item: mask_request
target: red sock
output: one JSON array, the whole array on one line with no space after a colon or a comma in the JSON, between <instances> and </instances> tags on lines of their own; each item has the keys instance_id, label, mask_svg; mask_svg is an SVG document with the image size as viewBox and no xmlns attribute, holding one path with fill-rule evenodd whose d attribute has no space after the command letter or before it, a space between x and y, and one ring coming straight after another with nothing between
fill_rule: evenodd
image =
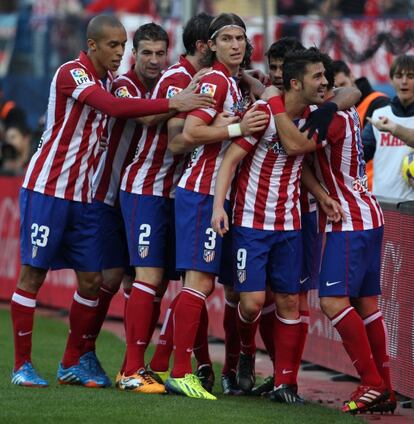
<instances>
[{"instance_id":1,"label":"red sock","mask_svg":"<svg viewBox=\"0 0 414 424\"><path fill-rule=\"evenodd\" d=\"M126 317L126 325L127 361L125 369L125 375L128 376L135 374L141 368L145 367L145 362L144 357L146 348L149 342L149 334L152 318L154 299L156 292L155 287L139 281L135 281L128 302Z\"/></svg>"},{"instance_id":2,"label":"red sock","mask_svg":"<svg viewBox=\"0 0 414 424\"><path fill-rule=\"evenodd\" d=\"M344 347L357 371L361 379L362 385L373 386L380 386L382 381L375 364L369 343L367 334L362 320L353 307L349 306L341 311L331 320L333 325L341 336Z\"/></svg>"},{"instance_id":3,"label":"red sock","mask_svg":"<svg viewBox=\"0 0 414 424\"><path fill-rule=\"evenodd\" d=\"M128 301L131 291L131 289L125 289L124 287L124 315L123 317L124 329L126 335L126 313ZM127 351L125 350L123 362L119 373L124 374L126 366L127 360Z\"/></svg>"},{"instance_id":4,"label":"red sock","mask_svg":"<svg viewBox=\"0 0 414 424\"><path fill-rule=\"evenodd\" d=\"M151 369L155 371L165 371L169 369L169 365L171 354L173 350L173 336L174 326L173 317L174 311L180 295L180 292L173 300L170 305L166 312L161 330L160 329L159 339L158 339L155 352L150 364Z\"/></svg>"},{"instance_id":5,"label":"red sock","mask_svg":"<svg viewBox=\"0 0 414 424\"><path fill-rule=\"evenodd\" d=\"M391 394L392 390L392 386L390 372L390 358L388 348L388 332L380 310L363 319L369 342L376 366L378 371Z\"/></svg>"},{"instance_id":6,"label":"red sock","mask_svg":"<svg viewBox=\"0 0 414 424\"><path fill-rule=\"evenodd\" d=\"M259 331L264 344L268 354L273 364L274 360L275 351L274 344L274 334L275 312L275 304L273 298L272 301L264 304L261 315L259 326Z\"/></svg>"},{"instance_id":7,"label":"red sock","mask_svg":"<svg viewBox=\"0 0 414 424\"><path fill-rule=\"evenodd\" d=\"M237 323L240 336L241 344L241 352L247 355L253 356L256 352L256 346L255 339L256 333L260 318L260 312L255 318L252 322L248 321L242 316L239 302L237 310L238 314L238 318Z\"/></svg>"},{"instance_id":8,"label":"red sock","mask_svg":"<svg viewBox=\"0 0 414 424\"><path fill-rule=\"evenodd\" d=\"M275 314L274 336L275 344L274 380L276 387L282 384L297 385L297 372L296 365L298 361L301 337L301 322L300 318L296 319L284 319Z\"/></svg>"},{"instance_id":9,"label":"red sock","mask_svg":"<svg viewBox=\"0 0 414 424\"><path fill-rule=\"evenodd\" d=\"M297 362L295 367L296 371L296 376L298 372L300 367L300 366L305 346L308 333L309 323L310 319L310 315L308 310L301 310L303 311L299 311L301 323L300 324L300 338L299 349L297 357Z\"/></svg>"},{"instance_id":10,"label":"red sock","mask_svg":"<svg viewBox=\"0 0 414 424\"><path fill-rule=\"evenodd\" d=\"M206 297L204 294L196 290L185 287L182 290L176 305L174 313L174 347L175 351L174 360L174 365L171 374L174 378L182 378L188 373L192 373L191 360L191 354L194 348L194 344L200 321L201 312L204 306Z\"/></svg>"},{"instance_id":11,"label":"red sock","mask_svg":"<svg viewBox=\"0 0 414 424\"><path fill-rule=\"evenodd\" d=\"M151 322L149 332L149 340L151 341L154 331L159 319L162 299L159 297L155 297L153 303L153 308Z\"/></svg>"},{"instance_id":12,"label":"red sock","mask_svg":"<svg viewBox=\"0 0 414 424\"><path fill-rule=\"evenodd\" d=\"M83 352L83 347L86 339L93 335L92 330L93 330L96 314L96 310L98 303L98 297L93 298L80 295L78 291L76 291L71 306L69 316L69 324L70 328L66 346L62 361L62 366L65 368L75 365L79 363L79 359Z\"/></svg>"},{"instance_id":13,"label":"red sock","mask_svg":"<svg viewBox=\"0 0 414 424\"><path fill-rule=\"evenodd\" d=\"M209 355L208 336L208 329L209 321L207 308L205 302L200 316L200 322L196 336L194 347L194 354L196 359L198 363L198 367L202 365L211 365L212 363Z\"/></svg>"},{"instance_id":14,"label":"red sock","mask_svg":"<svg viewBox=\"0 0 414 424\"><path fill-rule=\"evenodd\" d=\"M224 330L225 336L225 358L224 365L222 369L222 374L225 375L231 371L235 371L239 360L240 350L240 338L239 331L237 323L238 322L237 305L226 300L225 301L225 305L223 323Z\"/></svg>"},{"instance_id":15,"label":"red sock","mask_svg":"<svg viewBox=\"0 0 414 424\"><path fill-rule=\"evenodd\" d=\"M112 291L104 285L102 285L99 292L99 299L97 308L95 310L95 319L94 326L91 332L92 337L87 339L84 344L83 353L91 351L95 351L96 347L96 340L99 334L103 324L113 297L117 293Z\"/></svg>"},{"instance_id":16,"label":"red sock","mask_svg":"<svg viewBox=\"0 0 414 424\"><path fill-rule=\"evenodd\" d=\"M32 336L34 317L36 302L36 294L33 294L18 288L16 288L11 301L11 315L13 327L15 354L15 359L14 370L16 370L22 366L26 361L31 362Z\"/></svg>"}]
</instances>

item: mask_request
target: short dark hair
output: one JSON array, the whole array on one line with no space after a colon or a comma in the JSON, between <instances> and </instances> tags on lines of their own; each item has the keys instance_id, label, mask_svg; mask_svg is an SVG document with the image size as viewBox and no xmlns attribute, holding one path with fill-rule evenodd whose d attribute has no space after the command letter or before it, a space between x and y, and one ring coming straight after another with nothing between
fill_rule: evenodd
<instances>
[{"instance_id":1,"label":"short dark hair","mask_svg":"<svg viewBox=\"0 0 414 424\"><path fill-rule=\"evenodd\" d=\"M297 79L303 82L303 78L306 72L306 68L308 64L323 63L324 61L323 54L316 48L309 48L311 49L300 50L291 52L286 54L284 59L283 68L283 86L286 91L290 90L291 86L290 83L291 79Z\"/></svg>"},{"instance_id":2,"label":"short dark hair","mask_svg":"<svg viewBox=\"0 0 414 424\"><path fill-rule=\"evenodd\" d=\"M205 13L201 13L192 17L186 24L184 28L182 37L183 43L185 49L185 53L189 55L194 55L196 51L196 43L200 40L207 43L208 39L208 30L210 25L214 18L214 17Z\"/></svg>"},{"instance_id":3,"label":"short dark hair","mask_svg":"<svg viewBox=\"0 0 414 424\"><path fill-rule=\"evenodd\" d=\"M351 73L351 71L348 65L342 60L336 60L332 62L332 68L334 75L338 75L337 74L342 72L343 73L348 77L350 77Z\"/></svg>"},{"instance_id":4,"label":"short dark hair","mask_svg":"<svg viewBox=\"0 0 414 424\"><path fill-rule=\"evenodd\" d=\"M90 20L88 24L86 33L87 35L87 39L91 39L95 41L99 41L99 39L104 35L102 30L104 26L115 27L120 27L124 28L124 27L120 20L116 16L108 14L102 14L94 17Z\"/></svg>"},{"instance_id":5,"label":"short dark hair","mask_svg":"<svg viewBox=\"0 0 414 424\"><path fill-rule=\"evenodd\" d=\"M305 50L305 48L302 44L297 38L293 37L283 37L271 45L266 53L269 62L272 59L278 59L283 60L286 54L289 52L297 50Z\"/></svg>"},{"instance_id":6,"label":"short dark hair","mask_svg":"<svg viewBox=\"0 0 414 424\"><path fill-rule=\"evenodd\" d=\"M148 23L140 26L136 31L133 38L133 45L134 49L137 49L140 41L146 40L153 41L165 41L168 50L169 44L169 38L167 33L160 25L153 23Z\"/></svg>"},{"instance_id":7,"label":"short dark hair","mask_svg":"<svg viewBox=\"0 0 414 424\"><path fill-rule=\"evenodd\" d=\"M214 40L217 35L215 35L217 31L224 27L228 25L236 25L244 29L246 33L246 28L245 24L241 18L237 15L233 13L222 13L215 18L214 18L209 27L208 32L208 38ZM246 69L250 63L250 59L252 54L253 48L248 39L246 34L246 50L243 61L240 66ZM206 63L208 66L212 64L215 59L215 53L209 49L206 58Z\"/></svg>"},{"instance_id":8,"label":"short dark hair","mask_svg":"<svg viewBox=\"0 0 414 424\"><path fill-rule=\"evenodd\" d=\"M335 82L335 75L333 65L333 61L329 55L325 53L322 53L323 64L325 68L325 76L328 82L327 87L328 91L334 88Z\"/></svg>"},{"instance_id":9,"label":"short dark hair","mask_svg":"<svg viewBox=\"0 0 414 424\"><path fill-rule=\"evenodd\" d=\"M414 71L414 55L398 55L394 60L391 65L389 73L390 78L392 79L397 72L408 71Z\"/></svg>"}]
</instances>

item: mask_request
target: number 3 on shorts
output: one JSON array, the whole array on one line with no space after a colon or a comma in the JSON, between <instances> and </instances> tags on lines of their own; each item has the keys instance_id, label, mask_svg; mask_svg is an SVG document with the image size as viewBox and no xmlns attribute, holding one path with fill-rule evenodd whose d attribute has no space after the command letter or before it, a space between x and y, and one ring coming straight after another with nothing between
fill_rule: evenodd
<instances>
[{"instance_id":1,"label":"number 3 on shorts","mask_svg":"<svg viewBox=\"0 0 414 424\"><path fill-rule=\"evenodd\" d=\"M44 226L44 225L39 226L37 223L33 223L31 227L32 233L31 232L31 237L32 245L35 245L39 247L44 247L47 245L48 241L48 237L50 233L50 230L48 226Z\"/></svg>"},{"instance_id":2,"label":"number 3 on shorts","mask_svg":"<svg viewBox=\"0 0 414 424\"><path fill-rule=\"evenodd\" d=\"M205 233L207 237L207 240L204 244L204 248L210 250L215 250L216 240L217 233L210 227L211 228L207 228Z\"/></svg>"}]
</instances>

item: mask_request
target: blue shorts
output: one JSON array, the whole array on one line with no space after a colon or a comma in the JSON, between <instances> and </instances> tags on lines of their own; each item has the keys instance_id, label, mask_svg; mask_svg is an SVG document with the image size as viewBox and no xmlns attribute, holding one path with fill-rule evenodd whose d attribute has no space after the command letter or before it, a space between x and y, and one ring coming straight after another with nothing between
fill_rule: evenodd
<instances>
[{"instance_id":1,"label":"blue shorts","mask_svg":"<svg viewBox=\"0 0 414 424\"><path fill-rule=\"evenodd\" d=\"M118 207L108 205L101 201L93 200L92 207L99 224L102 243L102 269L122 268L129 269L129 256L124 223L121 211Z\"/></svg>"},{"instance_id":2,"label":"blue shorts","mask_svg":"<svg viewBox=\"0 0 414 424\"><path fill-rule=\"evenodd\" d=\"M235 277L235 291L242 292L265 291L267 282L274 293L286 293L295 294L299 293L300 287L299 283L301 272L300 260L302 253L302 244L301 231L276 231L260 230L238 226L233 226L233 265Z\"/></svg>"},{"instance_id":3,"label":"blue shorts","mask_svg":"<svg viewBox=\"0 0 414 424\"><path fill-rule=\"evenodd\" d=\"M322 258L321 270L319 280L319 297L325 297L343 296L356 297L375 296L381 294L380 283L381 253L381 249L383 234L383 226L372 230L355 231L333 232L326 233L326 242Z\"/></svg>"},{"instance_id":4,"label":"blue shorts","mask_svg":"<svg viewBox=\"0 0 414 424\"><path fill-rule=\"evenodd\" d=\"M301 215L303 252L302 271L300 281L300 292L306 292L312 289L318 289L319 274L321 258L322 242L323 234L318 232L317 215L317 211L307 213Z\"/></svg>"},{"instance_id":5,"label":"blue shorts","mask_svg":"<svg viewBox=\"0 0 414 424\"><path fill-rule=\"evenodd\" d=\"M20 232L21 260L22 264L44 269L59 269L68 268L83 272L97 272L101 270L102 262L102 254L99 222L96 218L91 204L57 198L22 188L20 194L20 213L21 217Z\"/></svg>"},{"instance_id":6,"label":"blue shorts","mask_svg":"<svg viewBox=\"0 0 414 424\"><path fill-rule=\"evenodd\" d=\"M225 274L232 275L224 270L220 265L231 268L231 263L221 263L222 248L223 240L211 227L211 220L214 197L183 189L178 187L176 191L175 207L176 219L176 232L179 236L176 246L177 250L177 269L182 270L194 270L202 272L211 273L216 275L223 274L222 280L226 279ZM225 208L229 214L229 202L225 201Z\"/></svg>"},{"instance_id":7,"label":"blue shorts","mask_svg":"<svg viewBox=\"0 0 414 424\"><path fill-rule=\"evenodd\" d=\"M124 219L130 260L130 264L136 267L152 267L163 268L165 272L165 278L171 280L177 280L180 276L176 273L175 260L175 236L174 199L158 196L134 194L120 190L120 199L122 214Z\"/></svg>"}]
</instances>

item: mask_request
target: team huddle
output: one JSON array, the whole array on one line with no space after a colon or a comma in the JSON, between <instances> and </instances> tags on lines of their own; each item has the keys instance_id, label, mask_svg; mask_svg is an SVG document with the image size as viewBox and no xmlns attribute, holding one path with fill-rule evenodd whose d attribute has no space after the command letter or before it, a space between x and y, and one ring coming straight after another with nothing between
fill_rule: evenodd
<instances>
[{"instance_id":1,"label":"team huddle","mask_svg":"<svg viewBox=\"0 0 414 424\"><path fill-rule=\"evenodd\" d=\"M169 39L163 28L153 23L140 26L133 37L134 64L128 72L113 79L125 50L126 31L116 17L102 14L92 19L87 28L88 51L58 69L51 84L46 127L39 148L29 164L20 195L22 269L11 306L15 345L13 384L37 387L49 386L32 365L31 344L36 297L49 269L74 268L79 283L69 314L70 328L66 348L56 376L59 384L79 384L90 388L112 386L95 353L95 344L113 296L124 286L126 354L114 384L121 390L155 394L172 393L215 401L212 391L215 379L208 347L208 313L205 302L217 283L224 286L225 359L220 379L224 395L264 395L274 403L303 404L296 381L309 327L308 290L319 289L321 309L337 330L362 382L343 404L343 412L394 411L396 403L391 384L386 330L377 299L380 292L380 262L384 220L380 206L367 187L359 118L354 105L361 95L356 88L335 89L331 57L314 48L306 49L294 38L284 38L272 44L267 53L269 77L248 69L252 49L241 17L225 13L214 18L202 13L190 19L183 31L184 53L177 63L165 69ZM179 294L168 307L152 360L146 365L144 355L159 318L161 301L170 279L184 282ZM274 375L255 388L255 339L258 328L274 367ZM198 362L192 370L192 353Z\"/></svg>"}]
</instances>

